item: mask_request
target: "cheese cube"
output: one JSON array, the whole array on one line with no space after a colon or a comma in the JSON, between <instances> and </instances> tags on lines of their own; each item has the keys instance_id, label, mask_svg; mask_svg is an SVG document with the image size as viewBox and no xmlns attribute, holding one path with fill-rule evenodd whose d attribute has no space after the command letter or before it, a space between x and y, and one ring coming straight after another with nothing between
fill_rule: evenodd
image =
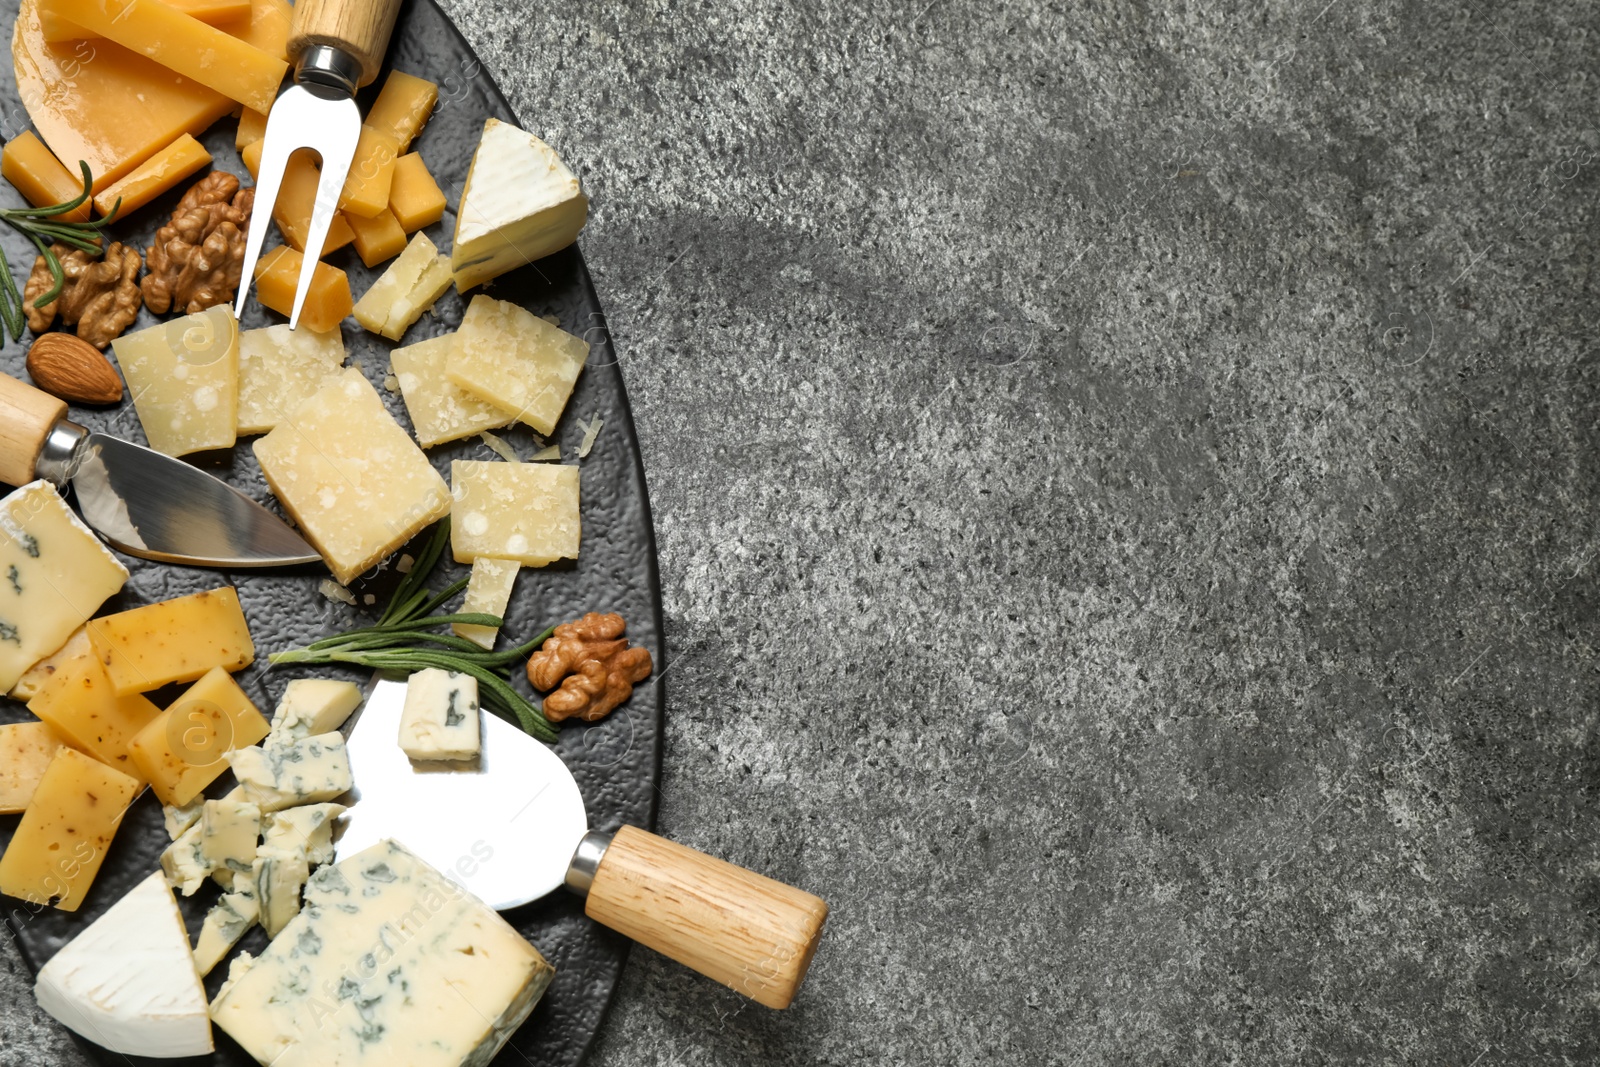
<instances>
[{"instance_id":1,"label":"cheese cube","mask_svg":"<svg viewBox=\"0 0 1600 1067\"><path fill-rule=\"evenodd\" d=\"M190 801L229 767L225 755L234 748L253 745L266 735L270 726L233 679L220 666L209 671L133 739L130 746L134 760L150 781L151 788L164 804L182 805Z\"/></svg>"},{"instance_id":2,"label":"cheese cube","mask_svg":"<svg viewBox=\"0 0 1600 1067\"><path fill-rule=\"evenodd\" d=\"M510 414L462 389L447 377L446 364L455 341L451 335L444 335L391 351L391 363L418 441L427 448L472 435L486 429L501 427L513 420Z\"/></svg>"},{"instance_id":3,"label":"cheese cube","mask_svg":"<svg viewBox=\"0 0 1600 1067\"><path fill-rule=\"evenodd\" d=\"M521 565L518 561L479 556L473 562L465 597L460 610L464 613L480 613L503 616L510 599ZM456 635L470 640L486 649L493 649L499 628L469 624L455 624L451 627Z\"/></svg>"},{"instance_id":4,"label":"cheese cube","mask_svg":"<svg viewBox=\"0 0 1600 1067\"><path fill-rule=\"evenodd\" d=\"M175 457L234 445L238 391L238 329L230 305L218 306L116 338L112 344L151 448Z\"/></svg>"},{"instance_id":5,"label":"cheese cube","mask_svg":"<svg viewBox=\"0 0 1600 1067\"><path fill-rule=\"evenodd\" d=\"M263 849L256 857L253 873L254 891L259 907L259 920L268 937L276 937L299 912L301 905L300 895L310 873L307 857L300 851L285 852Z\"/></svg>"},{"instance_id":6,"label":"cheese cube","mask_svg":"<svg viewBox=\"0 0 1600 1067\"><path fill-rule=\"evenodd\" d=\"M8 690L37 662L57 649L110 597L121 589L129 572L74 515L50 484L38 480L13 492L0 501L0 690Z\"/></svg>"},{"instance_id":7,"label":"cheese cube","mask_svg":"<svg viewBox=\"0 0 1600 1067\"><path fill-rule=\"evenodd\" d=\"M398 340L411 325L436 302L450 284L450 272L447 258L439 254L432 242L425 234L417 233L405 250L363 296L354 308L355 317L362 326L391 340Z\"/></svg>"},{"instance_id":8,"label":"cheese cube","mask_svg":"<svg viewBox=\"0 0 1600 1067\"><path fill-rule=\"evenodd\" d=\"M509 270L560 250L573 243L586 221L588 203L575 176L547 144L517 127L492 118L487 120L461 195L451 258L457 286L462 293Z\"/></svg>"},{"instance_id":9,"label":"cheese cube","mask_svg":"<svg viewBox=\"0 0 1600 1067\"><path fill-rule=\"evenodd\" d=\"M254 646L234 587L220 587L95 619L88 625L90 640L118 694L148 691L170 683L196 680L216 666L229 671L239 670L254 661Z\"/></svg>"},{"instance_id":10,"label":"cheese cube","mask_svg":"<svg viewBox=\"0 0 1600 1067\"><path fill-rule=\"evenodd\" d=\"M263 140L265 133L268 115L244 107L239 118L234 147L241 150L247 146ZM245 14L249 15L249 5L245 4Z\"/></svg>"},{"instance_id":11,"label":"cheese cube","mask_svg":"<svg viewBox=\"0 0 1600 1067\"><path fill-rule=\"evenodd\" d=\"M31 131L26 130L7 142L0 152L0 176L11 183L34 207L46 207L70 201L83 194L81 174L71 173ZM92 205L86 202L69 213L59 216L62 221L87 221Z\"/></svg>"},{"instance_id":12,"label":"cheese cube","mask_svg":"<svg viewBox=\"0 0 1600 1067\"><path fill-rule=\"evenodd\" d=\"M272 210L273 217L288 249L304 252L320 180L320 169L308 149L293 153L285 167L278 196ZM343 215L334 214L322 247L321 258L347 245L354 239L354 235ZM259 141L246 147L242 153L242 159L253 178L258 175L260 157L265 142Z\"/></svg>"},{"instance_id":13,"label":"cheese cube","mask_svg":"<svg viewBox=\"0 0 1600 1067\"><path fill-rule=\"evenodd\" d=\"M581 527L579 503L580 468L570 465L546 464L517 464L494 461L453 461L452 466L452 548L456 562L471 563L481 556L515 560L530 566L542 566L557 558L578 558Z\"/></svg>"},{"instance_id":14,"label":"cheese cube","mask_svg":"<svg viewBox=\"0 0 1600 1067\"><path fill-rule=\"evenodd\" d=\"M286 323L247 331L240 334L239 354L240 358L237 431L240 435L264 433L274 428L293 408L316 393L325 383L338 376L347 354L338 329L319 333L306 327L291 330Z\"/></svg>"},{"instance_id":15,"label":"cheese cube","mask_svg":"<svg viewBox=\"0 0 1600 1067\"><path fill-rule=\"evenodd\" d=\"M405 430L390 417L376 391L358 369L349 368L294 411L290 418L254 444L254 450L268 483L309 540L323 556L338 582L347 583L401 547L405 542L450 510L449 489Z\"/></svg>"},{"instance_id":16,"label":"cheese cube","mask_svg":"<svg viewBox=\"0 0 1600 1067\"><path fill-rule=\"evenodd\" d=\"M163 813L164 827L170 839L176 841L190 828L198 822L202 814L207 799L202 794L183 805L163 805Z\"/></svg>"},{"instance_id":17,"label":"cheese cube","mask_svg":"<svg viewBox=\"0 0 1600 1067\"><path fill-rule=\"evenodd\" d=\"M235 874L251 871L257 851L257 840L261 831L261 810L247 800L225 799L205 802L201 822L200 852L203 859L213 871L226 870ZM232 884L231 877L225 884Z\"/></svg>"},{"instance_id":18,"label":"cheese cube","mask_svg":"<svg viewBox=\"0 0 1600 1067\"><path fill-rule=\"evenodd\" d=\"M202 846L203 826L197 821L173 841L160 855L159 862L169 885L178 890L186 897L194 894L213 871L213 867L206 858Z\"/></svg>"},{"instance_id":19,"label":"cheese cube","mask_svg":"<svg viewBox=\"0 0 1600 1067\"><path fill-rule=\"evenodd\" d=\"M390 135L395 141L400 152L405 152L433 112L437 102L438 87L435 83L397 70L391 70L379 94L368 113L365 124Z\"/></svg>"},{"instance_id":20,"label":"cheese cube","mask_svg":"<svg viewBox=\"0 0 1600 1067\"><path fill-rule=\"evenodd\" d=\"M351 312L353 304L346 272L320 261L313 270L313 279L303 307L299 327L321 332L333 331ZM255 267L256 295L261 304L287 316L291 313L303 258L302 253L285 245L263 254ZM335 216L335 226L341 220Z\"/></svg>"},{"instance_id":21,"label":"cheese cube","mask_svg":"<svg viewBox=\"0 0 1600 1067\"><path fill-rule=\"evenodd\" d=\"M263 813L275 812L294 806L332 800L349 791L353 784L344 739L337 731L295 740L278 740L261 747L240 748L230 753L228 758L246 799L258 805Z\"/></svg>"},{"instance_id":22,"label":"cheese cube","mask_svg":"<svg viewBox=\"0 0 1600 1067\"><path fill-rule=\"evenodd\" d=\"M119 221L211 163L211 155L192 135L185 133L160 152L148 159L122 178L95 194L93 202L96 210L101 216L110 216L115 209Z\"/></svg>"},{"instance_id":23,"label":"cheese cube","mask_svg":"<svg viewBox=\"0 0 1600 1067\"><path fill-rule=\"evenodd\" d=\"M304 911L212 1001L212 1019L260 1063L347 1065L393 1062L412 1067L452 1067L487 1064L532 1010L555 973L539 952L496 913L393 841L385 841L318 872L306 886ZM375 963L374 946L382 946L382 963Z\"/></svg>"},{"instance_id":24,"label":"cheese cube","mask_svg":"<svg viewBox=\"0 0 1600 1067\"><path fill-rule=\"evenodd\" d=\"M66 744L45 722L30 722L0 725L0 813L14 813L24 811L56 752Z\"/></svg>"},{"instance_id":25,"label":"cheese cube","mask_svg":"<svg viewBox=\"0 0 1600 1067\"><path fill-rule=\"evenodd\" d=\"M337 731L361 703L363 698L361 688L351 682L329 679L296 679L289 682L275 712L269 737L274 740L292 740Z\"/></svg>"},{"instance_id":26,"label":"cheese cube","mask_svg":"<svg viewBox=\"0 0 1600 1067\"><path fill-rule=\"evenodd\" d=\"M252 877L237 879L235 889L221 897L207 914L197 937L193 951L195 969L202 977L208 974L259 920L259 904L255 897L256 890L252 871Z\"/></svg>"},{"instance_id":27,"label":"cheese cube","mask_svg":"<svg viewBox=\"0 0 1600 1067\"><path fill-rule=\"evenodd\" d=\"M415 152L399 157L391 183L389 209L407 234L439 221L448 205L444 194L428 170L421 156Z\"/></svg>"},{"instance_id":28,"label":"cheese cube","mask_svg":"<svg viewBox=\"0 0 1600 1067\"><path fill-rule=\"evenodd\" d=\"M335 819L348 810L344 805L332 803L319 803L293 807L267 815L263 836L262 850L272 850L279 853L292 853L297 851L305 855L308 864L314 867L331 861L334 854L332 835Z\"/></svg>"},{"instance_id":29,"label":"cheese cube","mask_svg":"<svg viewBox=\"0 0 1600 1067\"><path fill-rule=\"evenodd\" d=\"M86 625L76 629L62 646L27 670L17 681L8 694L12 699L25 702L37 695L46 681L66 662L89 652L91 648Z\"/></svg>"},{"instance_id":30,"label":"cheese cube","mask_svg":"<svg viewBox=\"0 0 1600 1067\"><path fill-rule=\"evenodd\" d=\"M102 664L91 649L62 666L29 703L29 709L76 747L144 783L145 777L132 759L130 745L135 736L161 714L160 709L140 693L117 695Z\"/></svg>"},{"instance_id":31,"label":"cheese cube","mask_svg":"<svg viewBox=\"0 0 1600 1067\"><path fill-rule=\"evenodd\" d=\"M347 217L347 221L354 235L354 244L363 263L370 268L388 260L401 253L407 245L406 232L393 213L387 207L370 218L363 218L352 215Z\"/></svg>"},{"instance_id":32,"label":"cheese cube","mask_svg":"<svg viewBox=\"0 0 1600 1067\"><path fill-rule=\"evenodd\" d=\"M408 680L398 737L399 746L412 760L474 760L480 752L480 730L477 680L473 677L436 668L428 668L411 674Z\"/></svg>"},{"instance_id":33,"label":"cheese cube","mask_svg":"<svg viewBox=\"0 0 1600 1067\"><path fill-rule=\"evenodd\" d=\"M552 434L587 358L589 347L584 340L561 330L516 304L480 295L473 298L455 335L456 343L448 359L447 374L458 386L495 405L546 436Z\"/></svg>"},{"instance_id":34,"label":"cheese cube","mask_svg":"<svg viewBox=\"0 0 1600 1067\"><path fill-rule=\"evenodd\" d=\"M368 125L363 125L360 130L356 150L338 201L338 209L349 216L371 217L385 211L388 203L394 166L400 154L400 149L393 135Z\"/></svg>"},{"instance_id":35,"label":"cheese cube","mask_svg":"<svg viewBox=\"0 0 1600 1067\"><path fill-rule=\"evenodd\" d=\"M0 892L34 903L47 903L64 911L76 911L86 897L126 811L141 789L138 781L70 748L59 748L43 776L4 854L0 856Z\"/></svg>"}]
</instances>

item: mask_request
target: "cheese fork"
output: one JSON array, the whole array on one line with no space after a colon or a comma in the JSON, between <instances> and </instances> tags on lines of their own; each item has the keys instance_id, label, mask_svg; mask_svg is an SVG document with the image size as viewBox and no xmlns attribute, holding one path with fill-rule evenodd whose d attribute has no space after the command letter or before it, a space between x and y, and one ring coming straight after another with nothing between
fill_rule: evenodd
<instances>
[{"instance_id":1,"label":"cheese fork","mask_svg":"<svg viewBox=\"0 0 1600 1067\"><path fill-rule=\"evenodd\" d=\"M242 318L256 267L289 159L296 150L309 149L320 155L320 178L305 243L306 250L289 319L291 329L296 327L354 155L362 122L354 97L357 89L372 82L379 73L401 0L301 0L295 6L288 43L288 56L295 64L295 84L279 95L268 117L235 314Z\"/></svg>"}]
</instances>

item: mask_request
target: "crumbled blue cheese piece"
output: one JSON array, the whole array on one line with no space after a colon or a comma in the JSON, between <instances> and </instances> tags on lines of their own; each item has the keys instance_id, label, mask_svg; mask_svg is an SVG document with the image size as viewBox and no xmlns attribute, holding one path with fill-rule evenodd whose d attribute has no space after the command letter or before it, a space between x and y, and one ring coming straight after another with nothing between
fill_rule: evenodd
<instances>
[{"instance_id":1,"label":"crumbled blue cheese piece","mask_svg":"<svg viewBox=\"0 0 1600 1067\"><path fill-rule=\"evenodd\" d=\"M205 858L202 848L202 824L197 820L163 851L160 857L160 863L169 885L177 889L185 896L192 896L212 872L212 867Z\"/></svg>"},{"instance_id":2,"label":"crumbled blue cheese piece","mask_svg":"<svg viewBox=\"0 0 1600 1067\"><path fill-rule=\"evenodd\" d=\"M332 800L351 789L352 777L343 737L334 731L300 739L271 741L263 746L236 749L226 755L246 799L256 804L264 814L299 805Z\"/></svg>"},{"instance_id":3,"label":"crumbled blue cheese piece","mask_svg":"<svg viewBox=\"0 0 1600 1067\"><path fill-rule=\"evenodd\" d=\"M259 920L259 904L256 898L253 875L236 879L234 891L224 894L205 917L193 950L196 970L202 977L209 973Z\"/></svg>"},{"instance_id":4,"label":"crumbled blue cheese piece","mask_svg":"<svg viewBox=\"0 0 1600 1067\"><path fill-rule=\"evenodd\" d=\"M399 730L399 747L413 760L466 760L476 758L480 750L480 718L477 681L474 677L437 668L427 668L409 675Z\"/></svg>"},{"instance_id":5,"label":"crumbled blue cheese piece","mask_svg":"<svg viewBox=\"0 0 1600 1067\"><path fill-rule=\"evenodd\" d=\"M202 809L199 854L214 876L226 875L218 880L225 886L232 887L235 874L251 872L261 825L261 812L258 806L245 800L231 798L205 802Z\"/></svg>"},{"instance_id":6,"label":"crumbled blue cheese piece","mask_svg":"<svg viewBox=\"0 0 1600 1067\"><path fill-rule=\"evenodd\" d=\"M293 807L268 815L264 827L262 849L282 853L298 851L304 854L310 866L315 867L331 861L334 853L332 834L336 818L348 809L343 804L321 803Z\"/></svg>"},{"instance_id":7,"label":"crumbled blue cheese piece","mask_svg":"<svg viewBox=\"0 0 1600 1067\"><path fill-rule=\"evenodd\" d=\"M274 937L299 913L301 905L300 894L310 875L309 865L303 851L296 850L287 852L263 848L258 853L254 862L253 879L259 910L259 921L269 937Z\"/></svg>"},{"instance_id":8,"label":"crumbled blue cheese piece","mask_svg":"<svg viewBox=\"0 0 1600 1067\"><path fill-rule=\"evenodd\" d=\"M362 690L352 682L329 679L295 679L288 683L275 711L267 744L279 740L295 740L339 730L362 701Z\"/></svg>"},{"instance_id":9,"label":"crumbled blue cheese piece","mask_svg":"<svg viewBox=\"0 0 1600 1067\"><path fill-rule=\"evenodd\" d=\"M194 799L183 806L163 805L164 824L170 840L176 841L199 820L206 800L203 795L197 795Z\"/></svg>"}]
</instances>

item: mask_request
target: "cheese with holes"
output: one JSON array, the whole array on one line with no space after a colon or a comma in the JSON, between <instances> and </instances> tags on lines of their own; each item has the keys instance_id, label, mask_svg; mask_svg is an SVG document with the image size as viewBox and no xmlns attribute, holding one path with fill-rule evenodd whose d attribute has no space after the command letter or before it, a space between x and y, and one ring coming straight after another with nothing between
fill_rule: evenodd
<instances>
[{"instance_id":1,"label":"cheese with holes","mask_svg":"<svg viewBox=\"0 0 1600 1067\"><path fill-rule=\"evenodd\" d=\"M212 1019L261 1064L330 1067L402 1063L409 1067L453 1067L487 1065L536 1005L555 972L538 951L495 912L393 841L385 841L317 872L306 886L304 909L212 1002Z\"/></svg>"},{"instance_id":2,"label":"cheese with holes","mask_svg":"<svg viewBox=\"0 0 1600 1067\"><path fill-rule=\"evenodd\" d=\"M225 886L233 886L237 874L250 872L254 862L261 830L262 814L260 808L246 799L226 799L205 802L201 822L200 855L214 875L226 875L218 879Z\"/></svg>"},{"instance_id":3,"label":"cheese with holes","mask_svg":"<svg viewBox=\"0 0 1600 1067\"><path fill-rule=\"evenodd\" d=\"M427 668L411 674L408 679L398 736L399 747L412 759L422 761L475 759L480 752L480 723L477 681L474 677L437 668Z\"/></svg>"},{"instance_id":4,"label":"cheese with holes","mask_svg":"<svg viewBox=\"0 0 1600 1067\"><path fill-rule=\"evenodd\" d=\"M74 515L51 485L37 480L0 499L0 691L11 689L31 666L55 651L110 597L121 589L129 572Z\"/></svg>"},{"instance_id":5,"label":"cheese with holes","mask_svg":"<svg viewBox=\"0 0 1600 1067\"><path fill-rule=\"evenodd\" d=\"M392 340L398 340L411 325L438 300L451 283L447 257L441 256L426 234L417 233L406 248L354 307L355 318L364 328Z\"/></svg>"},{"instance_id":6,"label":"cheese with holes","mask_svg":"<svg viewBox=\"0 0 1600 1067\"><path fill-rule=\"evenodd\" d=\"M286 323L240 333L239 352L239 394L236 431L241 435L265 433L274 428L294 408L339 374L347 354L338 329L320 333L305 327L291 330Z\"/></svg>"},{"instance_id":7,"label":"cheese with holes","mask_svg":"<svg viewBox=\"0 0 1600 1067\"><path fill-rule=\"evenodd\" d=\"M450 511L449 489L405 430L389 415L375 389L358 370L350 367L292 413L291 417L253 445L268 484L327 562L337 581L347 583L394 552L417 533Z\"/></svg>"},{"instance_id":8,"label":"cheese with holes","mask_svg":"<svg viewBox=\"0 0 1600 1067\"><path fill-rule=\"evenodd\" d=\"M386 133L395 140L400 152L405 152L434 111L438 96L438 86L433 82L396 70L391 69L365 120L365 124Z\"/></svg>"},{"instance_id":9,"label":"cheese with holes","mask_svg":"<svg viewBox=\"0 0 1600 1067\"><path fill-rule=\"evenodd\" d=\"M446 365L455 341L452 335L444 335L392 350L391 364L416 436L421 446L428 448L508 424L513 417L499 408L464 391L447 376Z\"/></svg>"},{"instance_id":10,"label":"cheese with holes","mask_svg":"<svg viewBox=\"0 0 1600 1067\"><path fill-rule=\"evenodd\" d=\"M470 393L498 407L545 436L552 434L590 351L587 343L515 304L481 295L474 296L454 337L456 342L446 365L451 380Z\"/></svg>"},{"instance_id":11,"label":"cheese with holes","mask_svg":"<svg viewBox=\"0 0 1600 1067\"><path fill-rule=\"evenodd\" d=\"M407 231L403 229L391 210L385 208L369 219L353 215L346 216L346 221L354 235L354 245L364 265L371 268L400 254L407 247Z\"/></svg>"},{"instance_id":12,"label":"cheese with holes","mask_svg":"<svg viewBox=\"0 0 1600 1067\"><path fill-rule=\"evenodd\" d=\"M206 673L132 740L130 747L135 762L148 778L152 789L164 804L185 805L228 768L226 754L235 748L253 745L267 735L269 725L235 681L220 666Z\"/></svg>"},{"instance_id":13,"label":"cheese with holes","mask_svg":"<svg viewBox=\"0 0 1600 1067\"><path fill-rule=\"evenodd\" d=\"M353 683L340 680L310 678L290 680L275 710L269 737L273 740L293 740L339 730L363 700L361 689Z\"/></svg>"},{"instance_id":14,"label":"cheese with holes","mask_svg":"<svg viewBox=\"0 0 1600 1067\"><path fill-rule=\"evenodd\" d=\"M0 725L0 813L17 813L26 808L56 752L66 744L44 721Z\"/></svg>"},{"instance_id":15,"label":"cheese with holes","mask_svg":"<svg viewBox=\"0 0 1600 1067\"><path fill-rule=\"evenodd\" d=\"M87 895L127 809L141 789L139 781L73 749L64 746L56 751L0 860L0 892L34 903L47 903L64 911L76 911Z\"/></svg>"},{"instance_id":16,"label":"cheese with holes","mask_svg":"<svg viewBox=\"0 0 1600 1067\"><path fill-rule=\"evenodd\" d=\"M350 790L352 779L344 738L336 731L294 740L275 740L261 747L240 748L230 753L228 758L245 797L266 813L300 805L333 800Z\"/></svg>"},{"instance_id":17,"label":"cheese with holes","mask_svg":"<svg viewBox=\"0 0 1600 1067\"><path fill-rule=\"evenodd\" d=\"M231 672L241 669L254 661L254 646L235 588L219 587L94 619L88 627L91 643L118 694L148 691L170 683L192 681L218 667Z\"/></svg>"},{"instance_id":18,"label":"cheese with holes","mask_svg":"<svg viewBox=\"0 0 1600 1067\"><path fill-rule=\"evenodd\" d=\"M168 1058L208 1055L214 1049L204 989L193 963L184 922L171 893L158 872L138 884L98 919L84 929L40 969L34 989L41 1009L90 1042L122 1055Z\"/></svg>"},{"instance_id":19,"label":"cheese with holes","mask_svg":"<svg viewBox=\"0 0 1600 1067\"><path fill-rule=\"evenodd\" d=\"M185 132L163 150L142 163L127 175L95 194L93 204L100 216L110 216L115 209L119 221L176 186L211 162L211 154L192 136Z\"/></svg>"},{"instance_id":20,"label":"cheese with holes","mask_svg":"<svg viewBox=\"0 0 1600 1067\"><path fill-rule=\"evenodd\" d=\"M30 668L15 682L8 695L13 699L26 702L38 694L47 680L63 665L88 652L91 648L86 625L76 629L62 646Z\"/></svg>"},{"instance_id":21,"label":"cheese with holes","mask_svg":"<svg viewBox=\"0 0 1600 1067\"><path fill-rule=\"evenodd\" d=\"M83 194L82 177L68 170L31 131L24 131L6 143L0 154L0 176L13 185L32 206L45 207L72 201ZM63 221L87 221L93 204L87 202L57 217Z\"/></svg>"},{"instance_id":22,"label":"cheese with holes","mask_svg":"<svg viewBox=\"0 0 1600 1067\"><path fill-rule=\"evenodd\" d=\"M143 783L146 779L132 758L130 746L133 738L160 714L160 709L140 693L117 694L100 660L90 648L60 667L28 705L30 711L53 728L76 747Z\"/></svg>"},{"instance_id":23,"label":"cheese with holes","mask_svg":"<svg viewBox=\"0 0 1600 1067\"><path fill-rule=\"evenodd\" d=\"M238 387L238 328L230 306L218 305L204 311L162 323L115 339L112 344L151 448L173 456L231 447L235 442Z\"/></svg>"},{"instance_id":24,"label":"cheese with holes","mask_svg":"<svg viewBox=\"0 0 1600 1067\"><path fill-rule=\"evenodd\" d=\"M549 146L538 138L510 124L492 118L487 120L460 198L452 254L457 289L464 292L514 268L552 254L572 244L586 222L588 202L576 177Z\"/></svg>"},{"instance_id":25,"label":"cheese with holes","mask_svg":"<svg viewBox=\"0 0 1600 1067\"><path fill-rule=\"evenodd\" d=\"M236 879L234 889L220 897L204 919L193 950L194 967L202 977L208 974L259 920L259 907L253 875Z\"/></svg>"},{"instance_id":26,"label":"cheese with holes","mask_svg":"<svg viewBox=\"0 0 1600 1067\"><path fill-rule=\"evenodd\" d=\"M397 160L391 184L389 209L405 232L409 233L439 221L442 217L447 206L446 198L418 153L408 153Z\"/></svg>"},{"instance_id":27,"label":"cheese with holes","mask_svg":"<svg viewBox=\"0 0 1600 1067\"><path fill-rule=\"evenodd\" d=\"M494 461L453 461L452 466L452 548L456 562L471 563L481 556L514 560L529 566L542 566L558 558L578 558L581 529L579 501L580 469L572 465L510 463Z\"/></svg>"},{"instance_id":28,"label":"cheese with holes","mask_svg":"<svg viewBox=\"0 0 1600 1067\"><path fill-rule=\"evenodd\" d=\"M481 556L473 561L466 592L460 611L464 613L480 613L503 616L508 605L521 565L519 561ZM469 624L454 624L452 628L456 635L470 640L486 649L493 649L499 628Z\"/></svg>"},{"instance_id":29,"label":"cheese with holes","mask_svg":"<svg viewBox=\"0 0 1600 1067\"><path fill-rule=\"evenodd\" d=\"M298 326L321 332L336 330L343 319L351 313L353 304L347 275L344 271L319 261L313 269L313 276ZM260 303L287 316L291 313L303 259L302 253L287 246L280 246L261 256L255 269L256 293Z\"/></svg>"},{"instance_id":30,"label":"cheese with holes","mask_svg":"<svg viewBox=\"0 0 1600 1067\"><path fill-rule=\"evenodd\" d=\"M344 805L333 803L314 803L288 808L268 815L264 826L262 848L282 853L300 852L305 855L308 864L314 867L330 862L334 854L332 835L336 818L348 810Z\"/></svg>"}]
</instances>

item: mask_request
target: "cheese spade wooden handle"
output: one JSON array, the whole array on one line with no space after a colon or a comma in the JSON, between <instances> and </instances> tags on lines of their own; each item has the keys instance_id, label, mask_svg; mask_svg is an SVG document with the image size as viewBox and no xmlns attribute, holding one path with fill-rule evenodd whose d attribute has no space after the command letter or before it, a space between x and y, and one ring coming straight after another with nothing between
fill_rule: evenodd
<instances>
[{"instance_id":1,"label":"cheese spade wooden handle","mask_svg":"<svg viewBox=\"0 0 1600 1067\"><path fill-rule=\"evenodd\" d=\"M622 827L605 848L588 889L586 913L595 920L763 1004L778 1009L788 1007L802 984L819 941L829 906L813 895L633 827Z\"/></svg>"},{"instance_id":2,"label":"cheese spade wooden handle","mask_svg":"<svg viewBox=\"0 0 1600 1067\"><path fill-rule=\"evenodd\" d=\"M402 0L299 0L295 5L288 45L288 57L295 61L305 49L314 45L329 45L345 52L359 62L361 74L358 84L363 86L372 82L380 71Z\"/></svg>"},{"instance_id":3,"label":"cheese spade wooden handle","mask_svg":"<svg viewBox=\"0 0 1600 1067\"><path fill-rule=\"evenodd\" d=\"M66 414L67 406L65 402L10 376L0 374L0 481L13 486L21 486L35 479L36 465L45 441L51 430Z\"/></svg>"}]
</instances>

